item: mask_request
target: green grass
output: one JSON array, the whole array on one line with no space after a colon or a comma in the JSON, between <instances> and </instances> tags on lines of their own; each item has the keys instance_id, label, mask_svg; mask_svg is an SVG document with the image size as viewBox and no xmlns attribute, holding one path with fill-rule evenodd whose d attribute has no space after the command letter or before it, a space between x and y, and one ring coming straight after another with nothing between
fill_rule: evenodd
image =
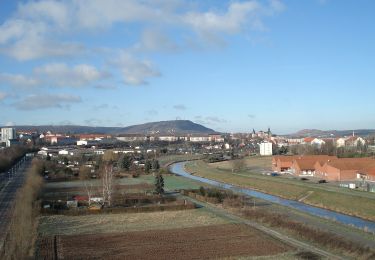
<instances>
[{"instance_id":1,"label":"green grass","mask_svg":"<svg viewBox=\"0 0 375 260\"><path fill-rule=\"evenodd\" d=\"M201 159L202 156L200 155L183 154L181 155L168 155L160 156L158 159L161 166L165 166L174 162L181 161L193 160L197 159Z\"/></svg>"},{"instance_id":2,"label":"green grass","mask_svg":"<svg viewBox=\"0 0 375 260\"><path fill-rule=\"evenodd\" d=\"M304 200L305 203L333 210L347 214L357 216L375 221L375 199L364 193L364 196L360 196L359 192L351 194L346 191L342 192L322 189L308 184L304 185L303 183L295 184L289 180L267 176L256 176L251 174L245 175L240 175L232 174L230 170L218 169L209 166L205 163L201 161L191 162L185 166L188 171L200 176L232 184L239 186L251 188L288 199L297 200L305 195L310 191L314 192Z\"/></svg>"}]
</instances>

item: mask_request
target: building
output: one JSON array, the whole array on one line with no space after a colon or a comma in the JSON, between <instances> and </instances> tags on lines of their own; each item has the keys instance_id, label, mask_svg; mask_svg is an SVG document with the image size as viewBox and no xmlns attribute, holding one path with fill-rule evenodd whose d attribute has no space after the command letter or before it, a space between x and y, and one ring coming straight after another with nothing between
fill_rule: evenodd
<instances>
[{"instance_id":1,"label":"building","mask_svg":"<svg viewBox=\"0 0 375 260\"><path fill-rule=\"evenodd\" d=\"M14 128L2 128L1 131L1 143L6 143L7 145L7 147L10 142L7 141L16 139L16 132Z\"/></svg>"},{"instance_id":2,"label":"building","mask_svg":"<svg viewBox=\"0 0 375 260\"><path fill-rule=\"evenodd\" d=\"M316 170L316 165L317 163L321 165L322 165L327 162L332 160L336 160L337 158L336 156L320 155L309 155L307 156L300 156L295 158L291 167L291 171L294 175L299 176L308 176L312 177L315 176Z\"/></svg>"},{"instance_id":3,"label":"building","mask_svg":"<svg viewBox=\"0 0 375 260\"><path fill-rule=\"evenodd\" d=\"M210 142L210 138L207 134L207 136L190 136L190 142Z\"/></svg>"},{"instance_id":4,"label":"building","mask_svg":"<svg viewBox=\"0 0 375 260\"><path fill-rule=\"evenodd\" d=\"M288 172L290 171L293 164L294 159L295 159L299 156L289 156L280 155L276 156L273 156L272 161L272 169L273 171L282 173L284 172Z\"/></svg>"},{"instance_id":5,"label":"building","mask_svg":"<svg viewBox=\"0 0 375 260\"><path fill-rule=\"evenodd\" d=\"M303 176L315 176L315 169L317 161L321 165L327 161L337 159L337 156L317 155L311 155L301 156L303 155L287 156L280 155L278 156L273 156L272 163L272 170L280 173L287 172L291 173L298 176L302 175Z\"/></svg>"},{"instance_id":6,"label":"building","mask_svg":"<svg viewBox=\"0 0 375 260\"><path fill-rule=\"evenodd\" d=\"M147 136L140 134L123 134L118 136L115 138L119 141L128 142L133 142L142 141L140 142L146 141L148 140L148 136Z\"/></svg>"},{"instance_id":7,"label":"building","mask_svg":"<svg viewBox=\"0 0 375 260\"><path fill-rule=\"evenodd\" d=\"M263 156L271 156L272 154L272 143L268 142L262 142L264 143L260 143L260 155Z\"/></svg>"},{"instance_id":8,"label":"building","mask_svg":"<svg viewBox=\"0 0 375 260\"><path fill-rule=\"evenodd\" d=\"M179 137L177 136L171 135L167 135L165 136L159 136L158 139L160 141L174 142L179 140Z\"/></svg>"},{"instance_id":9,"label":"building","mask_svg":"<svg viewBox=\"0 0 375 260\"><path fill-rule=\"evenodd\" d=\"M345 181L362 180L375 181L375 160L371 158L341 158L337 159L328 161L323 164L315 164L316 172L316 177L317 177L331 181Z\"/></svg>"},{"instance_id":10,"label":"building","mask_svg":"<svg viewBox=\"0 0 375 260\"><path fill-rule=\"evenodd\" d=\"M209 137L210 141L213 142L224 142L224 138L219 134L210 134Z\"/></svg>"}]
</instances>

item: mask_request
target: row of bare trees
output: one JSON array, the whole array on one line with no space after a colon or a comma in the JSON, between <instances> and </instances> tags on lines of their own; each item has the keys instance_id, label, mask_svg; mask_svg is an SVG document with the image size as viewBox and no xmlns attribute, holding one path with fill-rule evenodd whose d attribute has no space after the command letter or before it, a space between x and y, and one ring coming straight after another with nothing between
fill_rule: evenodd
<instances>
[{"instance_id":1,"label":"row of bare trees","mask_svg":"<svg viewBox=\"0 0 375 260\"><path fill-rule=\"evenodd\" d=\"M43 178L40 176L44 168L43 162L36 159L34 159L31 167L27 174L26 180L22 188L18 190L15 200L10 228L4 247L4 255L0 256L1 259L25 259L32 258L34 251L34 246L37 235L37 227L38 223L37 221L40 205L39 207L38 196L43 184Z\"/></svg>"},{"instance_id":2,"label":"row of bare trees","mask_svg":"<svg viewBox=\"0 0 375 260\"><path fill-rule=\"evenodd\" d=\"M27 152L27 148L24 146L11 146L13 147L8 147L4 149L0 150L0 173L5 171L9 169L13 164Z\"/></svg>"}]
</instances>

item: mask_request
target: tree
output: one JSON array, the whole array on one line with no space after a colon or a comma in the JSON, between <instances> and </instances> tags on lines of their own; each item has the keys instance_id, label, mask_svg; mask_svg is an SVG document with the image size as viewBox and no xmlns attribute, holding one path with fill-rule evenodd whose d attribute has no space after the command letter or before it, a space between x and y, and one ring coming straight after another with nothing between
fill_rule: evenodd
<instances>
[{"instance_id":1,"label":"tree","mask_svg":"<svg viewBox=\"0 0 375 260\"><path fill-rule=\"evenodd\" d=\"M66 165L70 164L69 163L69 159L66 157L63 158L63 163Z\"/></svg>"},{"instance_id":2,"label":"tree","mask_svg":"<svg viewBox=\"0 0 375 260\"><path fill-rule=\"evenodd\" d=\"M79 179L81 180L85 180L90 179L91 171L91 169L85 166L81 166L79 170Z\"/></svg>"},{"instance_id":3,"label":"tree","mask_svg":"<svg viewBox=\"0 0 375 260\"><path fill-rule=\"evenodd\" d=\"M113 166L110 164L109 164L104 167L104 171L102 171L101 181L102 187L101 185L103 201L103 205L107 204L110 208L112 202L113 188L114 187L113 183L114 175L113 170Z\"/></svg>"},{"instance_id":4,"label":"tree","mask_svg":"<svg viewBox=\"0 0 375 260\"><path fill-rule=\"evenodd\" d=\"M111 150L106 150L103 155L102 160L106 162L111 163L115 161L117 161L118 157L117 154L116 154Z\"/></svg>"},{"instance_id":5,"label":"tree","mask_svg":"<svg viewBox=\"0 0 375 260\"><path fill-rule=\"evenodd\" d=\"M119 167L124 170L129 171L129 170L131 166L132 161L130 157L131 156L125 155L121 157L119 161Z\"/></svg>"},{"instance_id":6,"label":"tree","mask_svg":"<svg viewBox=\"0 0 375 260\"><path fill-rule=\"evenodd\" d=\"M153 161L152 159L152 170L154 171L158 171L160 168L159 161L154 159Z\"/></svg>"},{"instance_id":7,"label":"tree","mask_svg":"<svg viewBox=\"0 0 375 260\"><path fill-rule=\"evenodd\" d=\"M155 180L155 192L160 195L164 193L164 179L162 175L162 173L161 175L160 173L156 175Z\"/></svg>"},{"instance_id":8,"label":"tree","mask_svg":"<svg viewBox=\"0 0 375 260\"><path fill-rule=\"evenodd\" d=\"M148 159L145 163L145 168L144 166L145 173L149 173L152 167L151 163Z\"/></svg>"},{"instance_id":9,"label":"tree","mask_svg":"<svg viewBox=\"0 0 375 260\"><path fill-rule=\"evenodd\" d=\"M245 159L234 159L236 160L232 160L232 172L242 171L245 168L246 164L244 160Z\"/></svg>"}]
</instances>

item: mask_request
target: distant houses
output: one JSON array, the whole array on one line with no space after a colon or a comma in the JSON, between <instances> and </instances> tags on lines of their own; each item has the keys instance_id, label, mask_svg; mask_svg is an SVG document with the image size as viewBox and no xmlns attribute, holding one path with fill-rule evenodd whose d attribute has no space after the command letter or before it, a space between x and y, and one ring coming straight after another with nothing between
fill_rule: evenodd
<instances>
[{"instance_id":1,"label":"distant houses","mask_svg":"<svg viewBox=\"0 0 375 260\"><path fill-rule=\"evenodd\" d=\"M184 135L170 134L162 135L164 134L153 135L131 134L123 134L116 137L117 140L125 142L148 141L155 141L174 142L178 141L201 142L224 142L224 139L221 134L188 134Z\"/></svg>"},{"instance_id":2,"label":"distant houses","mask_svg":"<svg viewBox=\"0 0 375 260\"><path fill-rule=\"evenodd\" d=\"M284 173L288 173L300 177L315 177L321 179L332 181L343 181L362 180L375 181L375 159L371 158L337 158L336 156L318 155L307 155L305 156L274 156L272 160L272 169L277 172Z\"/></svg>"}]
</instances>

